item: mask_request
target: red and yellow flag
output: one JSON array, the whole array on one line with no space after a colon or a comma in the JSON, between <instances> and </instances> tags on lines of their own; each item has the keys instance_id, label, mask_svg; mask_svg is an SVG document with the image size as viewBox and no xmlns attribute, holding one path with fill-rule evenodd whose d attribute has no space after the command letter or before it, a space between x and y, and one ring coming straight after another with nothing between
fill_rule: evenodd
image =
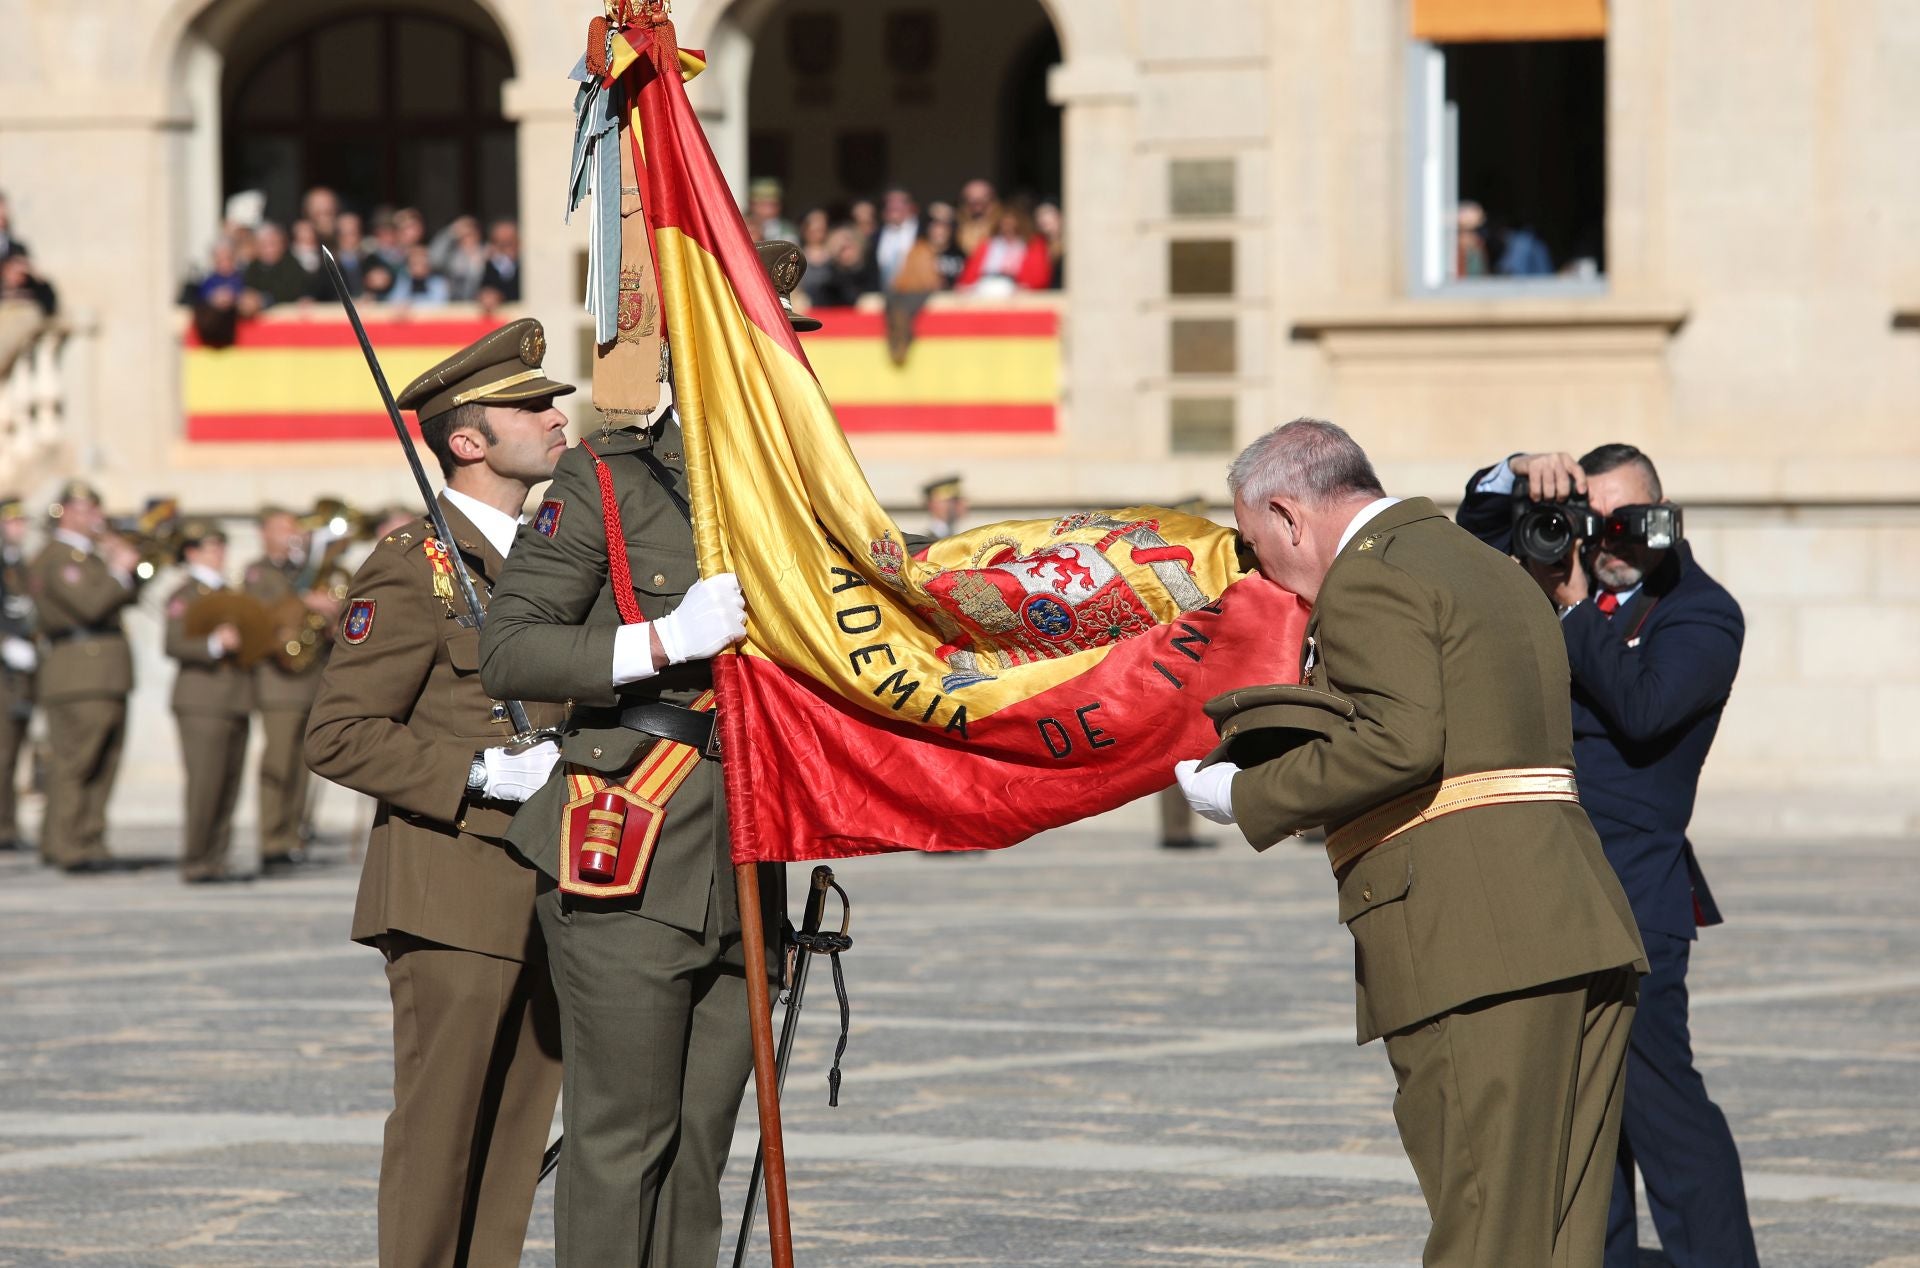
<instances>
[{"instance_id":1,"label":"red and yellow flag","mask_svg":"<svg viewBox=\"0 0 1920 1268\"><path fill-rule=\"evenodd\" d=\"M725 774L736 861L795 861L893 851L998 848L1166 787L1176 760L1203 755L1215 741L1200 705L1212 694L1251 682L1293 681L1306 612L1297 599L1237 569L1232 535L1206 519L1140 506L992 526L912 552L873 495L769 281L695 116L675 65L670 25L625 33L642 53L635 115L679 414L685 433L697 548L703 573L737 572L748 600L748 640L717 664Z\"/></svg>"}]
</instances>

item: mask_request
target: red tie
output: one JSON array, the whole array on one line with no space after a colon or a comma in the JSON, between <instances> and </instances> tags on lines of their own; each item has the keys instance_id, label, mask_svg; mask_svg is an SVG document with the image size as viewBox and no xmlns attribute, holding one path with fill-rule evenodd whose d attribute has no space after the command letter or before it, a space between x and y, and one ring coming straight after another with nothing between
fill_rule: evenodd
<instances>
[{"instance_id":1,"label":"red tie","mask_svg":"<svg viewBox=\"0 0 1920 1268\"><path fill-rule=\"evenodd\" d=\"M1620 605L1618 595L1613 592L1602 592L1595 598L1595 605L1600 612L1609 617L1615 613Z\"/></svg>"}]
</instances>

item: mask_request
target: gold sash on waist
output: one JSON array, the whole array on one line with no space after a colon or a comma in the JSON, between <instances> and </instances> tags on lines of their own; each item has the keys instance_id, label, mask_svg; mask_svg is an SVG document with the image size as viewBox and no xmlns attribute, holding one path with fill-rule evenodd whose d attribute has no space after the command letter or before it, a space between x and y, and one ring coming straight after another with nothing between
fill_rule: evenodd
<instances>
[{"instance_id":1,"label":"gold sash on waist","mask_svg":"<svg viewBox=\"0 0 1920 1268\"><path fill-rule=\"evenodd\" d=\"M1515 768L1455 776L1403 795L1365 813L1328 834L1325 848L1336 877L1370 850L1423 823L1463 810L1494 805L1551 801L1578 803L1577 785L1572 770L1565 768Z\"/></svg>"}]
</instances>

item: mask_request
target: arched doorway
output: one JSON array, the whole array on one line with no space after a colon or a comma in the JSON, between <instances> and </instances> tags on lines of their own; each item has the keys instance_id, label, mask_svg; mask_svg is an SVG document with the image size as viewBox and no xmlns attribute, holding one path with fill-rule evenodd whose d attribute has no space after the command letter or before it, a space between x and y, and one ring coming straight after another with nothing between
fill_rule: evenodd
<instances>
[{"instance_id":1,"label":"arched doorway","mask_svg":"<svg viewBox=\"0 0 1920 1268\"><path fill-rule=\"evenodd\" d=\"M716 135L716 145L736 182L770 176L783 182L788 210L840 205L899 184L925 200L952 200L967 179L988 178L1004 193L1056 200L1062 193L1060 109L1048 100L1047 73L1060 59L1061 40L1040 0L976 0L964 6L903 2L882 7L858 0L736 0L715 23L713 45L738 64L725 72L739 77L728 95L745 112L744 143L729 153L729 138Z\"/></svg>"},{"instance_id":2,"label":"arched doorway","mask_svg":"<svg viewBox=\"0 0 1920 1268\"><path fill-rule=\"evenodd\" d=\"M514 126L502 113L501 87L513 75L510 54L500 30L473 4L337 4L258 10L228 48L221 84L223 197L246 189L265 193L267 217L283 221L295 215L303 192L319 184L333 188L349 206L367 209L381 205L418 207L432 226L466 212L488 218L515 216L517 200Z\"/></svg>"}]
</instances>

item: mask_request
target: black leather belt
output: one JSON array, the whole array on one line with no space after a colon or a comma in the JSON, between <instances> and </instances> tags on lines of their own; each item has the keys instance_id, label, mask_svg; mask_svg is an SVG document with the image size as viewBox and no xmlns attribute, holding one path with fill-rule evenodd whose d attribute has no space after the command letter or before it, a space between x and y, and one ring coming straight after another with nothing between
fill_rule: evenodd
<instances>
[{"instance_id":1,"label":"black leather belt","mask_svg":"<svg viewBox=\"0 0 1920 1268\"><path fill-rule=\"evenodd\" d=\"M108 628L99 629L91 628L77 628L54 632L43 632L41 636L48 644L60 644L70 642L110 637L122 632L118 629Z\"/></svg>"},{"instance_id":2,"label":"black leather belt","mask_svg":"<svg viewBox=\"0 0 1920 1268\"><path fill-rule=\"evenodd\" d=\"M621 712L619 722L622 727L689 745L708 758L717 761L721 756L716 714L710 711L701 711L666 702L654 701L628 707Z\"/></svg>"}]
</instances>

